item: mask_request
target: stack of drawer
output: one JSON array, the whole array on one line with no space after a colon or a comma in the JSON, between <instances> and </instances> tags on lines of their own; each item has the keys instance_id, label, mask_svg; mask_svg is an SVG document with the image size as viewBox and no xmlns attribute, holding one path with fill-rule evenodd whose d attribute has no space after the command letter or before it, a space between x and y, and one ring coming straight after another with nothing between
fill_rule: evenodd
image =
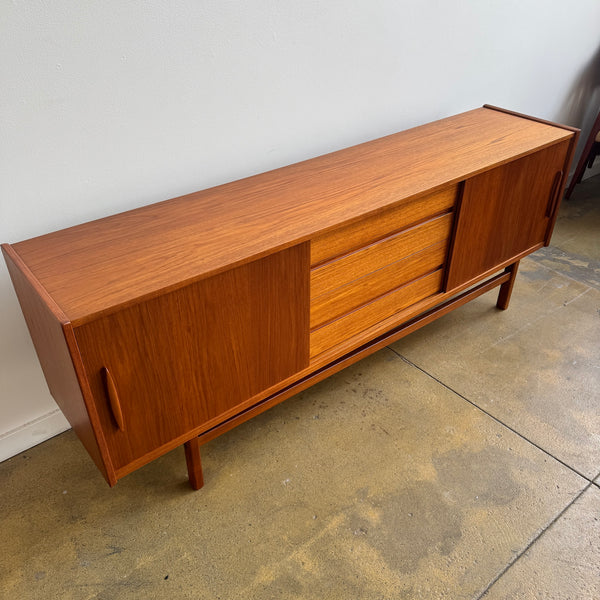
<instances>
[{"instance_id":1,"label":"stack of drawer","mask_svg":"<svg viewBox=\"0 0 600 600\"><path fill-rule=\"evenodd\" d=\"M355 338L378 323L402 311L404 319L408 307L428 297L441 292L458 186L454 185L408 203L404 203L368 218L330 231L311 240L310 323L310 353L312 358L351 338Z\"/></svg>"}]
</instances>

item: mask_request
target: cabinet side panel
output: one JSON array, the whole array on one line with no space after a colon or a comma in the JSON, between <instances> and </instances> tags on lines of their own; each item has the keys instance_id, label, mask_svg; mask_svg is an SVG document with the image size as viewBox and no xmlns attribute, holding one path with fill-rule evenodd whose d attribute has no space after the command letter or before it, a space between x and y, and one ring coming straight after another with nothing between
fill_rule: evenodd
<instances>
[{"instance_id":1,"label":"cabinet side panel","mask_svg":"<svg viewBox=\"0 0 600 600\"><path fill-rule=\"evenodd\" d=\"M70 323L52 307L43 290L39 289L35 281L12 248L3 244L2 249L11 278L43 372L50 392L93 460L109 483L113 484L116 480L111 467L106 465L94 432L78 380L66 337L70 332Z\"/></svg>"},{"instance_id":2,"label":"cabinet side panel","mask_svg":"<svg viewBox=\"0 0 600 600\"><path fill-rule=\"evenodd\" d=\"M563 168L563 174L561 182L560 181L557 197L557 201L555 204L546 233L544 244L545 246L549 245L562 200L564 193L575 151L578 142L580 131L575 128L573 137L570 140L569 146L567 151Z\"/></svg>"}]
</instances>

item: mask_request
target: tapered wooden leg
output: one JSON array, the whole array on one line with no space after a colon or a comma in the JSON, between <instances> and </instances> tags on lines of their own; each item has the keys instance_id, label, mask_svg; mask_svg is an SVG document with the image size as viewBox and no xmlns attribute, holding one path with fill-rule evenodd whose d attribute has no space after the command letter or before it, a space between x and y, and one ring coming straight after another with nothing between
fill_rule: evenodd
<instances>
[{"instance_id":1,"label":"tapered wooden leg","mask_svg":"<svg viewBox=\"0 0 600 600\"><path fill-rule=\"evenodd\" d=\"M510 273L510 279L501 285L500 288L497 303L497 308L504 310L508 308L511 296L519 265L519 261L510 265L505 270L505 272Z\"/></svg>"},{"instance_id":2,"label":"tapered wooden leg","mask_svg":"<svg viewBox=\"0 0 600 600\"><path fill-rule=\"evenodd\" d=\"M200 454L200 446L198 438L196 437L185 443L184 447L189 480L191 487L195 490L199 489L204 485L203 478Z\"/></svg>"}]
</instances>

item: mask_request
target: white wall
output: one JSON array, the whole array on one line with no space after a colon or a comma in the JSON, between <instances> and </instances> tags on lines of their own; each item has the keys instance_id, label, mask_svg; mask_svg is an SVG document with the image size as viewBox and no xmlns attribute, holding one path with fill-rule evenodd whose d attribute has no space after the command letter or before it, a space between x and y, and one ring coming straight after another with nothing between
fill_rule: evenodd
<instances>
[{"instance_id":1,"label":"white wall","mask_svg":"<svg viewBox=\"0 0 600 600\"><path fill-rule=\"evenodd\" d=\"M600 2L584 0L575 3L544 0L308 0L200 1L66 0L0 3L0 241L14 242L63 227L277 167L488 103L547 118L580 124L600 73L598 57ZM68 427L47 391L4 264L0 265L0 461Z\"/></svg>"}]
</instances>

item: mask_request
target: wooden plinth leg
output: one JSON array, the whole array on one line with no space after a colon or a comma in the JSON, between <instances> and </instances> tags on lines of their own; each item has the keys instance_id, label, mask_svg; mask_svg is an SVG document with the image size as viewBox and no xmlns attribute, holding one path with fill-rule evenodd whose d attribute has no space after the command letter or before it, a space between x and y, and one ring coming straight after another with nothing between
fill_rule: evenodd
<instances>
[{"instance_id":1,"label":"wooden plinth leg","mask_svg":"<svg viewBox=\"0 0 600 600\"><path fill-rule=\"evenodd\" d=\"M496 306L500 309L504 310L508 308L512 292L518 269L519 263L518 261L510 265L505 270L505 272L510 273L510 279L501 285Z\"/></svg>"},{"instance_id":2,"label":"wooden plinth leg","mask_svg":"<svg viewBox=\"0 0 600 600\"><path fill-rule=\"evenodd\" d=\"M204 485L203 478L200 454L200 446L198 438L196 437L184 444L185 454L189 480L191 487L195 490L199 489Z\"/></svg>"}]
</instances>

